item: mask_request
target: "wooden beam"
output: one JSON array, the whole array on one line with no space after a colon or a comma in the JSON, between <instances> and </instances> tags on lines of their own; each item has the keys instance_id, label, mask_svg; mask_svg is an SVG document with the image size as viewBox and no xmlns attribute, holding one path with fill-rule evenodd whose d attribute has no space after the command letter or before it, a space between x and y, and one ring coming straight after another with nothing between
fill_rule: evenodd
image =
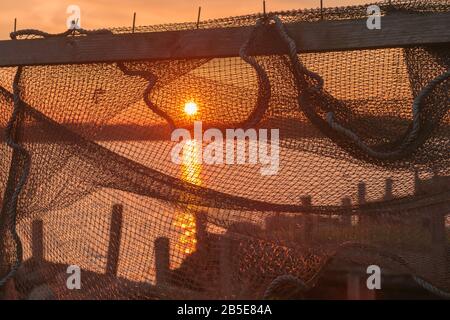
<instances>
[{"instance_id":1,"label":"wooden beam","mask_svg":"<svg viewBox=\"0 0 450 320\"><path fill-rule=\"evenodd\" d=\"M59 37L44 39L16 40L0 41L0 67L24 65L71 64L103 62L154 60L194 58L234 57L239 55L239 49L249 36L253 27L235 27L233 28L190 30L162 32L106 35L93 35L85 37ZM296 42L300 52L317 52L411 46L450 43L450 13L418 14L395 13L381 18L381 30L368 30L365 19L334 21L304 22L286 25L288 32ZM258 42L252 53L260 55L286 53L286 48L277 35L272 26Z\"/></svg>"}]
</instances>

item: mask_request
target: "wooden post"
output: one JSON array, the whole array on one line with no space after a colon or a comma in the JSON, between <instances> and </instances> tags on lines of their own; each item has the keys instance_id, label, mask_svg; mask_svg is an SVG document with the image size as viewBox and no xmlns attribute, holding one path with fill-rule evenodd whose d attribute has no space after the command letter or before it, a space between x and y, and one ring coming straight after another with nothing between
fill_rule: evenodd
<instances>
[{"instance_id":1,"label":"wooden post","mask_svg":"<svg viewBox=\"0 0 450 320\"><path fill-rule=\"evenodd\" d=\"M155 258L156 280L156 286L167 286L170 269L170 242L168 238L160 237L155 240L154 247L155 245Z\"/></svg>"},{"instance_id":2,"label":"wooden post","mask_svg":"<svg viewBox=\"0 0 450 320\"><path fill-rule=\"evenodd\" d=\"M358 185L358 205L360 206L364 206L362 205L366 204L366 185L364 182L360 182ZM355 225L362 223L363 219L362 214L363 210L359 209L359 214L353 217L352 218L352 224Z\"/></svg>"},{"instance_id":3,"label":"wooden post","mask_svg":"<svg viewBox=\"0 0 450 320\"><path fill-rule=\"evenodd\" d=\"M123 206L118 204L113 206L111 218L110 233L109 245L107 258L106 269L106 274L114 276L117 276L118 272L118 265L120 253L121 232L123 217Z\"/></svg>"},{"instance_id":4,"label":"wooden post","mask_svg":"<svg viewBox=\"0 0 450 320\"><path fill-rule=\"evenodd\" d=\"M352 213L350 209L351 205L351 199L348 197L346 197L342 199L342 206L345 208L349 208L349 210L344 213L342 217L342 221L345 226L352 226Z\"/></svg>"},{"instance_id":5,"label":"wooden post","mask_svg":"<svg viewBox=\"0 0 450 320\"><path fill-rule=\"evenodd\" d=\"M224 235L221 237L220 248L220 285L221 299L228 299L232 298L233 290L232 282L233 276L233 259L232 248L233 240L228 235Z\"/></svg>"},{"instance_id":6,"label":"wooden post","mask_svg":"<svg viewBox=\"0 0 450 320\"><path fill-rule=\"evenodd\" d=\"M201 5L198 9L198 14L196 28L199 29L200 22L201 16Z\"/></svg>"},{"instance_id":7,"label":"wooden post","mask_svg":"<svg viewBox=\"0 0 450 320\"><path fill-rule=\"evenodd\" d=\"M32 257L33 261L38 264L42 263L44 260L44 250L43 229L43 221L41 220L34 220L32 223L32 244L31 242Z\"/></svg>"},{"instance_id":8,"label":"wooden post","mask_svg":"<svg viewBox=\"0 0 450 320\"><path fill-rule=\"evenodd\" d=\"M303 231L301 235L301 241L304 243L310 242L312 239L312 234L314 222L314 220L311 214L309 213L303 213ZM305 208L309 208L312 204L312 200L311 196L307 195L308 196L302 196L301 199L301 203Z\"/></svg>"},{"instance_id":9,"label":"wooden post","mask_svg":"<svg viewBox=\"0 0 450 320\"><path fill-rule=\"evenodd\" d=\"M207 218L206 213L202 212L196 212L195 215L196 237L197 242L196 246L197 252L201 253L201 254L205 253L208 247L207 244Z\"/></svg>"},{"instance_id":10,"label":"wooden post","mask_svg":"<svg viewBox=\"0 0 450 320\"><path fill-rule=\"evenodd\" d=\"M364 205L366 202L366 184L364 182L360 182L358 185L358 204L360 205Z\"/></svg>"},{"instance_id":11,"label":"wooden post","mask_svg":"<svg viewBox=\"0 0 450 320\"><path fill-rule=\"evenodd\" d=\"M392 200L393 198L393 180L391 178L387 178L385 182L385 193L384 200Z\"/></svg>"},{"instance_id":12,"label":"wooden post","mask_svg":"<svg viewBox=\"0 0 450 320\"><path fill-rule=\"evenodd\" d=\"M323 12L323 0L320 0L320 7L321 19L322 21L324 17Z\"/></svg>"},{"instance_id":13,"label":"wooden post","mask_svg":"<svg viewBox=\"0 0 450 320\"><path fill-rule=\"evenodd\" d=\"M135 31L136 16L136 12L134 12L133 17L132 32L133 34Z\"/></svg>"}]
</instances>

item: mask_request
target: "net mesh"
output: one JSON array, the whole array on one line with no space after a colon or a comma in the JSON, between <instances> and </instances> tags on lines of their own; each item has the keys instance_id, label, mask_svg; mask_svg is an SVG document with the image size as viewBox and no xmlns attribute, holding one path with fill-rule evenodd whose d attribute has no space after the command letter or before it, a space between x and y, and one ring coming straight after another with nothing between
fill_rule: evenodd
<instances>
[{"instance_id":1,"label":"net mesh","mask_svg":"<svg viewBox=\"0 0 450 320\"><path fill-rule=\"evenodd\" d=\"M241 58L188 59L182 60L23 67L18 85L23 108L13 129L15 139L28 153L31 160L28 177L14 208L16 222L8 214L11 199L27 160L7 145L5 129L13 112L15 68L0 68L1 148L0 183L2 199L0 277L5 276L21 255L23 262L14 277L15 288L21 298L92 299L161 299L262 298L278 277L289 275L305 285L304 295L335 271L352 272L360 266L377 265L390 274L410 276L438 292L450 291L449 257L450 125L448 78L435 85L421 103L418 135L402 156L382 158L372 156L346 135L326 125L327 114L332 111L335 121L358 136L360 142L381 153L398 148L413 125L412 105L427 85L449 69L449 45L298 54L305 67L323 78L323 89L312 92L315 79L305 75L304 83L297 78L289 55L254 56L268 77L270 94L261 90L261 75ZM158 110L170 118L175 126L192 129L193 121L202 121L203 130L237 128L255 115L255 105L261 95L268 97L267 107L255 127L259 129L279 129L279 172L275 175L261 175L261 164L200 164L191 159L198 149L208 147L206 142L192 140L187 145L186 159L181 165L172 162L171 153L176 142L170 140L172 129L164 118L149 107L143 98L150 80L127 73L123 69L150 73L157 79L146 98ZM450 11L449 1L392 1L391 5L379 3L383 13L396 10L408 13ZM255 25L260 14L201 22L199 28L226 28ZM367 5L341 8L326 8L322 14L325 20L365 18ZM283 23L321 20L319 9L275 13ZM77 265L82 269L81 290L68 290L68 265ZM196 29L196 23L135 28L135 32L183 30ZM187 116L183 107L192 100L199 106L196 115ZM18 251L10 226L16 227L23 249ZM320 121L311 121L306 108L312 108ZM247 153L258 152L248 139L245 144ZM115 33L131 33L131 28L111 29ZM298 293L299 285L287 289L291 296ZM308 97L299 102L298 96Z\"/></svg>"}]
</instances>

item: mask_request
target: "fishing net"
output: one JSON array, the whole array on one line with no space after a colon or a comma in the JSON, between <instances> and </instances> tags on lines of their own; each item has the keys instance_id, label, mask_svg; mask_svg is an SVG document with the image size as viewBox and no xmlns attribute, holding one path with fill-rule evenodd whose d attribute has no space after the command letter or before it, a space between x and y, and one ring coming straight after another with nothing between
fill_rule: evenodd
<instances>
[{"instance_id":1,"label":"fishing net","mask_svg":"<svg viewBox=\"0 0 450 320\"><path fill-rule=\"evenodd\" d=\"M379 266L384 274L409 276L415 283L441 297L450 291L449 244L450 178L449 45L293 54L283 24L304 21L357 19L367 17L367 5L319 10L301 10L248 16L201 22L199 28L226 28L258 25L241 52L242 57L39 66L0 69L1 175L1 254L0 277L14 286L19 298L54 299L216 299L308 297L324 278L338 278L337 271L346 274L373 264ZM263 163L200 164L195 155L212 143L194 138L184 145L182 164L173 163L172 152L178 142L171 139L173 128L194 129L194 121L202 121L203 131L214 127L225 136L226 129L268 129L267 142L246 138L244 145L247 159L265 146L275 155L274 129L279 129L279 166L277 174L262 175ZM395 1L379 4L383 13L449 12L449 1ZM277 29L286 46L286 54L253 56L247 52L261 40L268 23ZM134 32L161 32L197 28L195 23L135 28ZM81 268L81 289L70 290L67 285L69 265ZM49 37L41 32L16 32L17 39ZM187 116L184 105L195 102L199 111ZM97 32L131 33L131 29L123 28ZM239 146L233 138L228 150L237 154ZM79 36L90 36L81 30Z\"/></svg>"}]
</instances>

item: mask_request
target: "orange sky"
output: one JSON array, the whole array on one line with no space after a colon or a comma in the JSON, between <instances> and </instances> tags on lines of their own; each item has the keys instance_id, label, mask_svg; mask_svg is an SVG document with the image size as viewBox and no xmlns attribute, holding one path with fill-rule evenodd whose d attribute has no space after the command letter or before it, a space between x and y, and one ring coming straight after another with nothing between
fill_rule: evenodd
<instances>
[{"instance_id":1,"label":"orange sky","mask_svg":"<svg viewBox=\"0 0 450 320\"><path fill-rule=\"evenodd\" d=\"M262 11L262 0L172 0L62 0L12 0L8 1L2 0L0 12L0 39L8 39L13 27L14 17L18 19L18 29L31 28L39 29L50 32L60 32L66 30L66 8L73 3L81 8L81 17L82 27L88 29L131 25L133 12L137 12L137 25L145 25L174 22L196 21L198 6L202 6L202 19L208 19L253 13ZM267 11L296 9L301 8L313 8L319 6L321 0L267 0ZM324 0L324 5L331 7L358 4L371 3L375 0Z\"/></svg>"}]
</instances>

